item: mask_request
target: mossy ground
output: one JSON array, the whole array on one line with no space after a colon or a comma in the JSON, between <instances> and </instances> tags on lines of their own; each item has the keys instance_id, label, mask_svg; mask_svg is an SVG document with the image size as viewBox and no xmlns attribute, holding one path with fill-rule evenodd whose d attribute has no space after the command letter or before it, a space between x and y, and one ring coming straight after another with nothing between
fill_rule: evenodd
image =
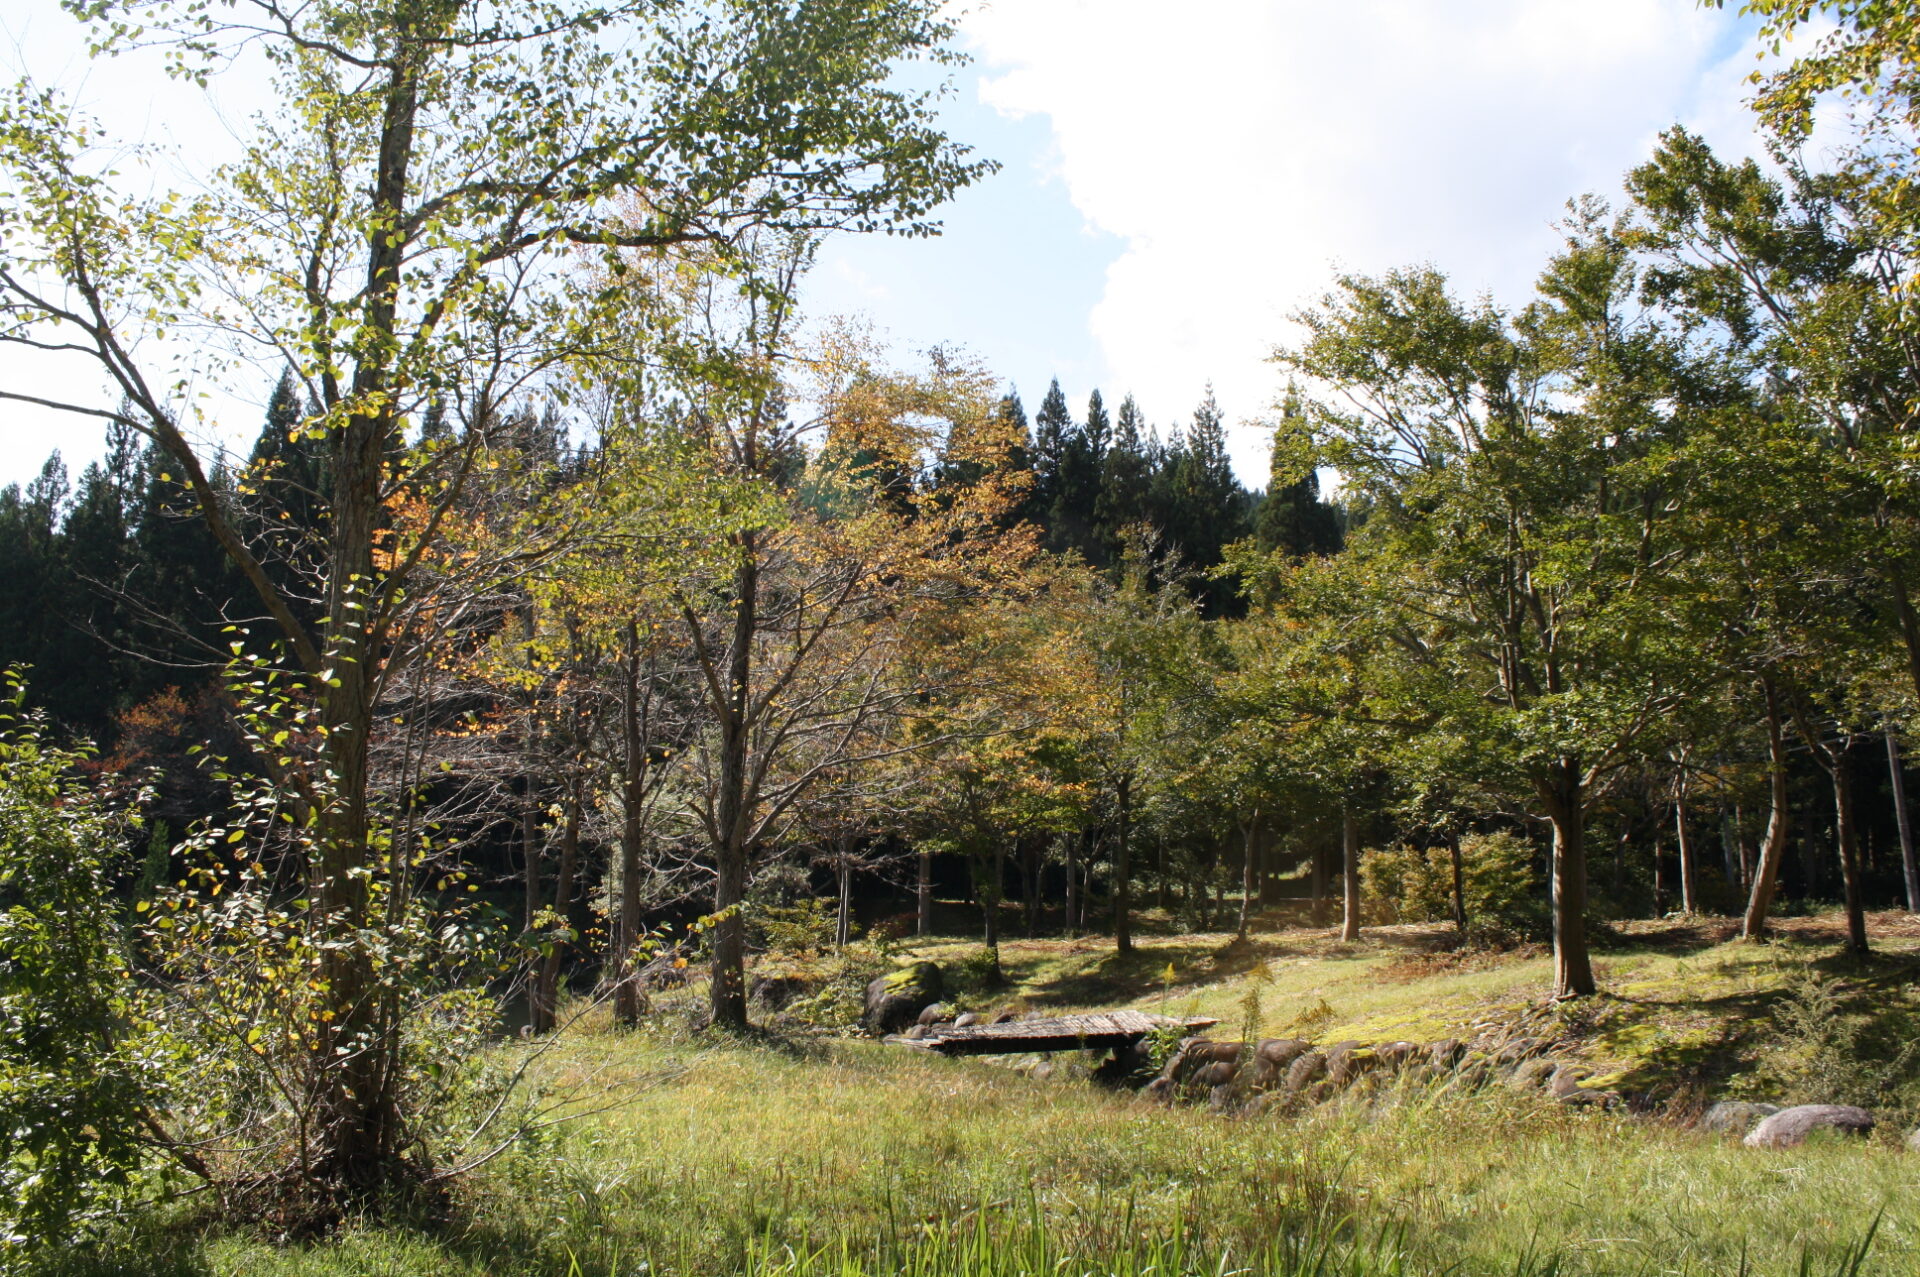
<instances>
[{"instance_id":1,"label":"mossy ground","mask_svg":"<svg viewBox=\"0 0 1920 1277\"><path fill-rule=\"evenodd\" d=\"M432 1228L360 1227L325 1242L283 1248L249 1233L154 1221L113 1254L75 1257L80 1271L234 1274L614 1274L1264 1272L1377 1273L1920 1273L1920 1162L1895 1137L1769 1154L1701 1134L1666 1117L1577 1111L1506 1091L1407 1087L1286 1117L1235 1120L1094 1089L1076 1064L1043 1082L986 1061L945 1060L875 1043L799 1036L738 1041L692 1032L666 1012L646 1032L580 1032L543 1061L544 1085L594 1111L489 1166L462 1187L455 1219ZM1600 957L1609 994L1567 1010L1543 1011L1544 957L1452 953L1439 933L1404 928L1343 947L1322 931L1270 929L1239 945L1229 936L1150 936L1124 961L1099 940L1007 943L1007 989L961 988L975 1006L1020 1001L1036 1011L1126 1004L1214 1014L1236 1027L1256 986L1262 1033L1307 1026L1318 1040L1452 1037L1500 1016L1555 1016L1586 1059L1627 1083L1704 1096L1748 1081L1767 1048L1768 1007L1814 970L1845 984L1860 1016L1908 1016L1919 937L1903 919L1876 919L1877 958L1862 966L1837 960L1830 919L1811 918L1764 949L1727 942L1723 923L1668 924L1622 931ZM951 962L978 947L954 940L910 950Z\"/></svg>"}]
</instances>

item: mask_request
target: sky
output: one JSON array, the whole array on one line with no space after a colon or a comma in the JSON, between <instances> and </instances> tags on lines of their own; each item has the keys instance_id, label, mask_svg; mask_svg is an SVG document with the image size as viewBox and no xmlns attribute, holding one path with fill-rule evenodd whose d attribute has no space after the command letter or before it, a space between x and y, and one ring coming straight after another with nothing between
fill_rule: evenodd
<instances>
[{"instance_id":1,"label":"sky","mask_svg":"<svg viewBox=\"0 0 1920 1277\"><path fill-rule=\"evenodd\" d=\"M812 314L863 314L908 359L933 344L964 347L1020 392L1030 412L1057 376L1077 415L1095 386L1113 407L1130 392L1161 431L1188 419L1210 383L1226 413L1236 469L1252 487L1266 479L1266 415L1285 384L1269 355L1292 337L1289 317L1326 292L1338 270L1370 274L1417 263L1439 266L1464 293L1517 304L1555 244L1567 199L1589 191L1611 197L1663 128L1683 122L1729 155L1757 149L1744 101L1754 56L1750 22L1682 0L1191 0L976 0L960 17L961 44L974 60L956 73L941 112L949 134L1004 166L948 205L941 238L843 237L826 245L805 293ZM263 92L245 77L224 86L211 109L141 65L89 66L80 29L50 0L9 0L0 13L0 74L24 69L77 93L116 128L162 146L220 142ZM28 479L56 446L74 471L100 451L100 427L10 407L0 411L0 483ZM258 431L266 386L213 391L225 434L246 441ZM20 388L89 372L0 359L0 381Z\"/></svg>"}]
</instances>

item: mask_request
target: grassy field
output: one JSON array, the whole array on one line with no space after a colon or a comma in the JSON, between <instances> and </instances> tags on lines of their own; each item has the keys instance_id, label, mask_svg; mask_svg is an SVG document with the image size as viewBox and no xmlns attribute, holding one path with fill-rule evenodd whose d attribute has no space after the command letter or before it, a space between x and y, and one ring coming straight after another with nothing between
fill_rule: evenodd
<instances>
[{"instance_id":1,"label":"grassy field","mask_svg":"<svg viewBox=\"0 0 1920 1277\"><path fill-rule=\"evenodd\" d=\"M1063 1059L1045 1080L993 1062L944 1060L874 1043L800 1034L717 1042L669 1011L644 1033L576 1032L540 1068L549 1093L594 1110L492 1164L462 1189L450 1217L428 1226L354 1229L325 1242L283 1247L264 1237L154 1220L115 1254L76 1259L75 1271L235 1274L719 1274L1646 1273L1920 1273L1920 1156L1902 1151L1904 1093L1884 1090L1889 1119L1875 1141L1764 1153L1688 1129L1675 1118L1708 1098L1886 1078L1847 1070L1774 1025L1771 1009L1821 989L1853 1052L1883 1058L1911 1031L1920 937L1904 919L1876 919L1877 959L1861 967L1835 961L1831 919L1814 918L1765 949L1726 943L1720 924L1652 926L1614 937L1601 964L1610 994L1570 1013L1538 1009L1544 957L1448 954L1428 930L1389 930L1343 948L1322 931L1269 930L1237 946L1226 936L1151 937L1123 964L1101 942L1032 941L1005 946L1008 989L961 988L963 1001L1047 1010L1125 1004L1218 1015L1229 1038L1257 1002L1262 1032L1301 1031L1318 1040L1456 1037L1503 1018L1551 1016L1568 1046L1622 1088L1658 1092L1662 1103L1643 1117L1572 1109L1496 1087L1477 1090L1401 1084L1367 1100L1349 1096L1294 1117L1223 1118L1198 1107L1164 1108L1087 1084L1083 1058ZM976 949L957 941L919 951L957 964Z\"/></svg>"}]
</instances>

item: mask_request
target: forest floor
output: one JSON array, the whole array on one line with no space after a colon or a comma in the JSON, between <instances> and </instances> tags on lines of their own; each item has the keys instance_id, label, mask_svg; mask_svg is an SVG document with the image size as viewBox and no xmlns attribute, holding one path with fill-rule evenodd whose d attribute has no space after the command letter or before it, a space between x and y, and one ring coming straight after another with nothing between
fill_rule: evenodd
<instances>
[{"instance_id":1,"label":"forest floor","mask_svg":"<svg viewBox=\"0 0 1920 1277\"><path fill-rule=\"evenodd\" d=\"M1238 1119L1093 1086L1083 1057L1061 1058L1047 1076L991 1060L949 1060L856 1038L790 1029L735 1040L693 1030L686 1014L663 1007L646 1030L618 1034L592 1015L542 1057L536 1071L549 1098L575 1102L582 1112L464 1184L450 1217L417 1228L367 1227L296 1247L182 1218L107 1255L76 1259L76 1271L236 1274L786 1275L1217 1274L1920 1274L1920 1155L1901 1148L1915 1117L1915 1068L1905 1050L1920 1028L1920 924L1891 913L1872 918L1873 958L1840 958L1837 916L1786 919L1774 944L1741 945L1718 918L1616 926L1597 955L1603 995L1560 1010L1544 1007L1545 954L1459 950L1446 927L1375 928L1349 946L1324 929L1264 925L1251 936L1147 934L1125 959L1104 939L1004 941L1005 986L986 988L978 942L955 939L897 949L891 958L932 957L956 975L961 1004L1048 1012L1121 1006L1218 1016L1217 1038L1236 1038L1251 1019L1263 1036L1427 1042L1507 1022L1550 1023L1563 1051L1639 1102L1636 1111L1570 1108L1534 1092L1402 1084L1284 1114ZM1882 1119L1874 1139L1762 1152L1689 1125L1709 1100L1865 1100Z\"/></svg>"}]
</instances>

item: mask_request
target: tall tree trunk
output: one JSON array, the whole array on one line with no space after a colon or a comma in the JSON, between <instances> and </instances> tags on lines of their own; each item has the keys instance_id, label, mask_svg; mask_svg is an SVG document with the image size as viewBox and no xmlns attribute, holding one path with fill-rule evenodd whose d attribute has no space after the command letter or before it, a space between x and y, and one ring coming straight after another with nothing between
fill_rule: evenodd
<instances>
[{"instance_id":1,"label":"tall tree trunk","mask_svg":"<svg viewBox=\"0 0 1920 1277\"><path fill-rule=\"evenodd\" d=\"M572 909L579 840L584 781L577 776L570 780L567 804L563 827L553 910L564 926ZM558 981L567 946L556 936L543 955L531 1002L531 1029L536 1035L550 1032L557 1023Z\"/></svg>"},{"instance_id":2,"label":"tall tree trunk","mask_svg":"<svg viewBox=\"0 0 1920 1277\"><path fill-rule=\"evenodd\" d=\"M1788 760L1779 690L1770 679L1763 679L1761 684L1765 707L1765 726L1767 735L1769 776L1769 817L1759 866L1754 876L1741 934L1750 941L1765 938L1770 908L1777 888L1779 871L1785 859L1788 833Z\"/></svg>"},{"instance_id":3,"label":"tall tree trunk","mask_svg":"<svg viewBox=\"0 0 1920 1277\"><path fill-rule=\"evenodd\" d=\"M1241 885L1242 893L1237 926L1237 938L1244 939L1248 936L1250 927L1250 916L1255 900L1258 873L1260 813L1255 810L1242 825L1243 843L1243 859Z\"/></svg>"},{"instance_id":4,"label":"tall tree trunk","mask_svg":"<svg viewBox=\"0 0 1920 1277\"><path fill-rule=\"evenodd\" d=\"M1788 856L1788 749L1780 718L1780 694L1768 679L1760 687L1766 700L1766 840L1761 847L1761 861L1753 873L1753 887L1747 896L1747 913L1740 923L1740 934L1749 939L1760 939L1766 935L1766 915L1774 902L1774 893L1780 884L1780 868Z\"/></svg>"},{"instance_id":5,"label":"tall tree trunk","mask_svg":"<svg viewBox=\"0 0 1920 1277\"><path fill-rule=\"evenodd\" d=\"M1457 831L1449 831L1448 842L1451 871L1451 902L1456 929L1463 938L1468 934L1469 923L1464 896L1464 873L1462 852Z\"/></svg>"},{"instance_id":6,"label":"tall tree trunk","mask_svg":"<svg viewBox=\"0 0 1920 1277\"><path fill-rule=\"evenodd\" d=\"M835 941L836 951L844 950L851 938L852 860L845 838L839 840L836 859L837 901Z\"/></svg>"},{"instance_id":7,"label":"tall tree trunk","mask_svg":"<svg viewBox=\"0 0 1920 1277\"><path fill-rule=\"evenodd\" d=\"M1833 753L1832 777L1836 815L1836 837L1839 847L1848 930L1848 951L1860 955L1870 952L1865 923L1859 849L1859 831L1856 817L1850 761L1855 738L1844 731Z\"/></svg>"},{"instance_id":8,"label":"tall tree trunk","mask_svg":"<svg viewBox=\"0 0 1920 1277\"><path fill-rule=\"evenodd\" d=\"M1698 913L1697 878L1695 862L1688 821L1685 787L1682 780L1677 792L1674 807L1677 853L1682 912L1690 916Z\"/></svg>"},{"instance_id":9,"label":"tall tree trunk","mask_svg":"<svg viewBox=\"0 0 1920 1277\"><path fill-rule=\"evenodd\" d=\"M1653 917L1657 919L1666 916L1666 883L1664 867L1664 848L1661 836L1656 831L1652 846L1653 882Z\"/></svg>"},{"instance_id":10,"label":"tall tree trunk","mask_svg":"<svg viewBox=\"0 0 1920 1277\"><path fill-rule=\"evenodd\" d=\"M986 876L976 887L983 913L984 942L990 958L989 980L996 984L1003 979L1000 962L1000 937L999 933L1000 911L1004 887L1005 859L1004 845L996 840L986 866Z\"/></svg>"},{"instance_id":11,"label":"tall tree trunk","mask_svg":"<svg viewBox=\"0 0 1920 1277\"><path fill-rule=\"evenodd\" d=\"M1078 921L1076 910L1079 894L1077 879L1079 871L1080 847L1086 836L1087 831L1083 830L1067 839L1066 848L1065 915L1064 924L1065 933L1070 937L1077 933Z\"/></svg>"},{"instance_id":12,"label":"tall tree trunk","mask_svg":"<svg viewBox=\"0 0 1920 1277\"><path fill-rule=\"evenodd\" d=\"M749 774L752 650L757 630L758 537L749 531L741 535L741 559L735 575L735 607L720 718L720 758L717 821L716 872L710 998L714 1025L743 1030L748 1024L744 969L745 927L741 911L748 877L749 823L753 817Z\"/></svg>"},{"instance_id":13,"label":"tall tree trunk","mask_svg":"<svg viewBox=\"0 0 1920 1277\"><path fill-rule=\"evenodd\" d=\"M1342 941L1357 941L1361 930L1359 868L1360 850L1358 826L1351 803L1342 805L1343 891L1343 914L1341 936Z\"/></svg>"},{"instance_id":14,"label":"tall tree trunk","mask_svg":"<svg viewBox=\"0 0 1920 1277\"><path fill-rule=\"evenodd\" d=\"M1920 913L1920 863L1917 863L1912 829L1904 782L1903 767L1895 731L1890 721L1885 727L1885 735L1891 783L1902 861L1907 906L1909 913Z\"/></svg>"},{"instance_id":15,"label":"tall tree trunk","mask_svg":"<svg viewBox=\"0 0 1920 1277\"><path fill-rule=\"evenodd\" d=\"M1586 796L1579 758L1566 755L1556 762L1537 786L1552 825L1553 842L1551 874L1554 969L1553 998L1562 999L1591 995L1597 991L1588 949L1586 920L1587 884L1584 817Z\"/></svg>"},{"instance_id":16,"label":"tall tree trunk","mask_svg":"<svg viewBox=\"0 0 1920 1277\"><path fill-rule=\"evenodd\" d=\"M622 691L621 733L623 753L620 858L621 885L615 965L616 977L614 1015L618 1024L637 1025L641 1014L641 998L636 967L640 933L640 871L642 852L646 757L640 710L640 646L636 622L629 620L625 635L625 667Z\"/></svg>"},{"instance_id":17,"label":"tall tree trunk","mask_svg":"<svg viewBox=\"0 0 1920 1277\"><path fill-rule=\"evenodd\" d=\"M917 935L924 937L931 934L933 900L932 896L931 851L923 847L918 854L918 874L916 888L917 918Z\"/></svg>"},{"instance_id":18,"label":"tall tree trunk","mask_svg":"<svg viewBox=\"0 0 1920 1277\"><path fill-rule=\"evenodd\" d=\"M1113 898L1113 921L1116 951L1123 954L1130 953L1134 947L1131 933L1130 898L1131 861L1130 856L1131 776L1122 774L1116 788L1118 815L1114 867Z\"/></svg>"}]
</instances>

